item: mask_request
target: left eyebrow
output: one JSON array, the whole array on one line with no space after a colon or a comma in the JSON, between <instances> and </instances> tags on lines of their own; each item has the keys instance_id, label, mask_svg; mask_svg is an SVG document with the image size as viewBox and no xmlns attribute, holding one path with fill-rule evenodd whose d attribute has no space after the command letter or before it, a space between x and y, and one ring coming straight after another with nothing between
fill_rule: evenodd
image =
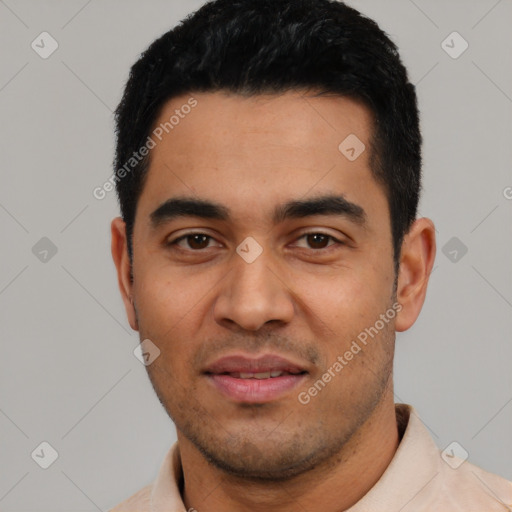
<instances>
[{"instance_id":1,"label":"left eyebrow","mask_svg":"<svg viewBox=\"0 0 512 512\"><path fill-rule=\"evenodd\" d=\"M274 212L273 219L275 225L287 219L291 219L302 218L317 215L326 215L346 217L349 220L361 226L365 225L367 216L365 211L361 206L349 201L343 195L327 195L305 200L294 200L277 206Z\"/></svg>"},{"instance_id":2,"label":"left eyebrow","mask_svg":"<svg viewBox=\"0 0 512 512\"><path fill-rule=\"evenodd\" d=\"M326 195L314 198L302 200L293 200L276 206L272 216L273 223L277 224L289 219L294 219L322 215L340 216L346 218L354 223L364 227L367 217L365 211L361 206L349 201L341 195ZM207 200L190 197L178 197L168 199L150 214L152 228L156 228L165 222L180 217L194 217L225 221L229 221L231 217L229 208L221 204Z\"/></svg>"}]
</instances>

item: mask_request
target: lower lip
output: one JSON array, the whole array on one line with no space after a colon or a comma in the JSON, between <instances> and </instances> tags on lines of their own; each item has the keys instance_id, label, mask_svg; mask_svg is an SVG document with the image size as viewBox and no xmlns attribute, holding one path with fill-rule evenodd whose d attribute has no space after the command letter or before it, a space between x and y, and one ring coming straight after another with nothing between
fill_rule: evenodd
<instances>
[{"instance_id":1,"label":"lower lip","mask_svg":"<svg viewBox=\"0 0 512 512\"><path fill-rule=\"evenodd\" d=\"M236 401L250 403L262 403L276 400L297 386L306 376L306 374L290 375L264 379L242 379L223 374L209 374L207 377L219 391L228 397Z\"/></svg>"}]
</instances>

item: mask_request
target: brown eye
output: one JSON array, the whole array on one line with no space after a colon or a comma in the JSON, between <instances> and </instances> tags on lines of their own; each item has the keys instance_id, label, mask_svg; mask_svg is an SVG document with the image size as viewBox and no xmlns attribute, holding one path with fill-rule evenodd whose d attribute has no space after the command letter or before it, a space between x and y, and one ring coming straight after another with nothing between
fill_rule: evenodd
<instances>
[{"instance_id":1,"label":"brown eye","mask_svg":"<svg viewBox=\"0 0 512 512\"><path fill-rule=\"evenodd\" d=\"M176 245L184 249L191 249L197 251L207 248L212 237L208 235L200 233L193 233L184 235L169 243L168 245ZM186 241L187 246L180 245L182 241Z\"/></svg>"},{"instance_id":2,"label":"brown eye","mask_svg":"<svg viewBox=\"0 0 512 512\"><path fill-rule=\"evenodd\" d=\"M304 233L298 240L305 239L307 246L306 248L317 250L327 249L332 246L337 245L343 245L343 243L332 236L324 233L318 232ZM303 248L305 246L299 246ZM332 241L332 243L328 242Z\"/></svg>"},{"instance_id":3,"label":"brown eye","mask_svg":"<svg viewBox=\"0 0 512 512\"><path fill-rule=\"evenodd\" d=\"M207 247L208 246L208 242L210 238L209 236L201 234L194 234L196 235L191 235L187 237L188 243L191 248L196 249L203 249Z\"/></svg>"},{"instance_id":4,"label":"brown eye","mask_svg":"<svg viewBox=\"0 0 512 512\"><path fill-rule=\"evenodd\" d=\"M308 243L312 248L317 249L322 249L326 247L328 242L331 237L330 236L318 233L314 233L316 234L310 234L306 235L306 238Z\"/></svg>"}]
</instances>

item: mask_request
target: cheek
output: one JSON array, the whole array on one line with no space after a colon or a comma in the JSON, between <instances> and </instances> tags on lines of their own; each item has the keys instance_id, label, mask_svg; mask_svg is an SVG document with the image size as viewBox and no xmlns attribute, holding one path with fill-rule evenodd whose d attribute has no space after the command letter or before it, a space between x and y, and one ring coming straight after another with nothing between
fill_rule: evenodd
<instances>
[{"instance_id":1,"label":"cheek","mask_svg":"<svg viewBox=\"0 0 512 512\"><path fill-rule=\"evenodd\" d=\"M188 362L193 356L193 346L191 342L194 335L189 324L192 312L191 297L184 293L177 292L176 282L160 278L148 280L146 284L140 287L137 305L140 335L141 339L150 339L160 350L159 358L146 368L150 372L153 385L166 401L169 396L181 396L186 392L184 386L188 379L187 370L189 366Z\"/></svg>"},{"instance_id":2,"label":"cheek","mask_svg":"<svg viewBox=\"0 0 512 512\"><path fill-rule=\"evenodd\" d=\"M218 272L193 273L184 269L173 268L166 262L160 263L156 257L153 261L148 261L144 268L137 269L135 285L134 289L139 323L140 336L152 340L161 350L162 359L168 367L172 367L174 372L182 373L187 366L184 362L189 361L194 354L194 347L197 351L197 340L201 338L201 333L204 325L211 317L211 299L215 284L222 278Z\"/></svg>"},{"instance_id":3,"label":"cheek","mask_svg":"<svg viewBox=\"0 0 512 512\"><path fill-rule=\"evenodd\" d=\"M303 274L296 276L294 290L297 295L312 312L332 329L336 333L344 333L357 328L364 328L369 322L374 323L376 318L388 305L391 292L389 279L384 279L382 269L370 267L357 271L352 268L344 268L322 275Z\"/></svg>"},{"instance_id":4,"label":"cheek","mask_svg":"<svg viewBox=\"0 0 512 512\"><path fill-rule=\"evenodd\" d=\"M142 285L136 287L136 294L138 301L138 308L143 321L154 320L158 320L159 325L163 324L172 325L179 317L180 309L183 305L183 301L176 290L176 285L158 275L148 276L140 281Z\"/></svg>"},{"instance_id":5,"label":"cheek","mask_svg":"<svg viewBox=\"0 0 512 512\"><path fill-rule=\"evenodd\" d=\"M135 270L135 292L138 299L139 308L146 318L157 318L165 324L171 324L176 322L200 300L202 290L196 277L189 274L186 269L174 267L160 255L148 255Z\"/></svg>"},{"instance_id":6,"label":"cheek","mask_svg":"<svg viewBox=\"0 0 512 512\"><path fill-rule=\"evenodd\" d=\"M137 312L141 337L149 338L163 350L171 343L174 345L185 337L187 314L192 314L194 304L197 304L197 299L188 286L181 280L169 275L168 269L154 265L148 265L144 272L137 273L134 285L134 291L136 299Z\"/></svg>"}]
</instances>

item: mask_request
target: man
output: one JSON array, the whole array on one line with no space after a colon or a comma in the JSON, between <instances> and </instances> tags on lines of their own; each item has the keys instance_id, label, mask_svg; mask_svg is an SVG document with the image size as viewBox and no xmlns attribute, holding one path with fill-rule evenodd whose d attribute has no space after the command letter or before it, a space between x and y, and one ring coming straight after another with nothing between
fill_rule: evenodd
<instances>
[{"instance_id":1,"label":"man","mask_svg":"<svg viewBox=\"0 0 512 512\"><path fill-rule=\"evenodd\" d=\"M499 511L512 508L512 484L468 463L447 465L411 405L394 404L392 378L395 332L410 329L421 311L435 255L435 229L430 219L416 217L420 187L421 143L415 93L395 47L375 23L341 3L329 0L219 0L209 3L152 44L133 67L117 115L116 185L123 216L112 221L112 252L130 325L139 331L148 374L162 404L176 425L178 441L165 457L156 481L113 509L117 511L268 511Z\"/></svg>"}]
</instances>

